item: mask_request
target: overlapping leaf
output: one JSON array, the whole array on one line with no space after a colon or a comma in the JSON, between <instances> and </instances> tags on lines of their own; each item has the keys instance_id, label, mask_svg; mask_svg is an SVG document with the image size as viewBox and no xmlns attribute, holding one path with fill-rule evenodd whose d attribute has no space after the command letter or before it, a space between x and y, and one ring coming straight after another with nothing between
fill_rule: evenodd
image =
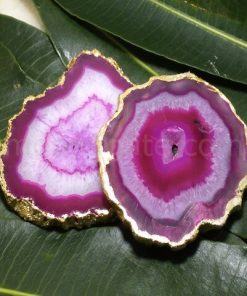
<instances>
[{"instance_id":1,"label":"overlapping leaf","mask_svg":"<svg viewBox=\"0 0 247 296\"><path fill-rule=\"evenodd\" d=\"M58 3L70 13L130 42L149 51L166 57L173 60L219 76L247 84L247 41L246 4L244 0L229 1L213 0L206 1L200 0L190 0L186 1L178 0L128 0L124 1L120 0L73 0L69 1L65 0L54 0Z\"/></svg>"},{"instance_id":2,"label":"overlapping leaf","mask_svg":"<svg viewBox=\"0 0 247 296\"><path fill-rule=\"evenodd\" d=\"M59 296L66 295L104 295L108 296L123 295L199 295L219 295L244 296L246 291L247 251L245 244L234 236L229 235L217 238L215 241L205 240L193 244L183 252L175 253L163 248L149 248L134 242L124 231L117 227L108 227L96 228L80 231L71 231L62 233L40 229L33 225L24 222L13 214L9 213L6 216L7 210L0 205L0 227L1 231L0 242L0 286L17 291L23 291L39 295L55 295Z\"/></svg>"}]
</instances>

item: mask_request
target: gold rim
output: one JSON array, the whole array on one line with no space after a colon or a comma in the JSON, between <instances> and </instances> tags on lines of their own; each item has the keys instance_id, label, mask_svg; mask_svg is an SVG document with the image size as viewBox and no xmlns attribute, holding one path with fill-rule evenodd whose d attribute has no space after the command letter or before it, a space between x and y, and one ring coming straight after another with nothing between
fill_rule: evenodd
<instances>
[{"instance_id":1,"label":"gold rim","mask_svg":"<svg viewBox=\"0 0 247 296\"><path fill-rule=\"evenodd\" d=\"M124 75L122 70L114 59L105 57L101 52L96 49L82 51L68 63L67 68L60 78L55 86L49 87L42 93L36 96L29 96L24 99L22 110L9 119L7 133L5 139L1 144L0 159L0 184L6 200L9 206L13 209L24 219L43 227L58 226L67 229L72 227L79 228L86 227L103 222L109 221L114 215L113 209L105 210L96 210L95 213L88 212L83 214L79 212L76 212L72 215L65 214L58 217L40 209L35 205L31 198L27 197L21 197L21 199L14 196L8 189L4 174L4 164L2 160L2 156L6 155L8 147L8 143L12 133L13 121L25 111L26 104L30 101L33 101L44 97L48 90L55 88L64 84L66 74L72 68L79 56L84 55L92 55L96 57L100 57L105 60L114 67L121 77L131 84L132 84L128 77Z\"/></svg>"},{"instance_id":2,"label":"gold rim","mask_svg":"<svg viewBox=\"0 0 247 296\"><path fill-rule=\"evenodd\" d=\"M185 79L193 80L199 83L206 85L208 89L218 94L223 100L227 102L235 116L244 127L245 131L246 145L247 143L247 129L245 124L237 114L235 109L231 102L227 99L225 95L216 88L190 72L186 72L178 75L166 75L155 77L151 77L148 82L141 85L134 86L125 91L122 95L120 95L118 110L108 122L100 130L97 141L98 155L100 166L100 175L102 182L104 191L109 201L112 205L123 222L129 226L135 238L148 243L160 245L166 245L175 250L181 249L196 238L201 228L216 228L224 225L228 217L233 210L242 207L243 192L247 185L247 175L240 182L235 192L235 196L227 203L224 214L223 216L217 219L204 219L189 233L183 236L181 240L177 242L171 241L165 237L157 235L152 235L145 231L140 230L136 222L128 215L126 210L119 202L110 183L106 168L106 167L111 161L114 158L109 151L104 152L102 142L105 134L108 127L114 119L118 117L121 112L123 111L125 98L132 92L138 89L144 89L152 84L154 81L159 80L169 82Z\"/></svg>"}]
</instances>

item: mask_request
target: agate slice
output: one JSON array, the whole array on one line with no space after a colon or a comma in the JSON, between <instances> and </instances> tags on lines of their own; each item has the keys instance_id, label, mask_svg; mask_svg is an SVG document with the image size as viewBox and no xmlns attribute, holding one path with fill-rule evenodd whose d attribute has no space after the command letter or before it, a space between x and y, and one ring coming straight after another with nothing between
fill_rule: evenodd
<instances>
[{"instance_id":1,"label":"agate slice","mask_svg":"<svg viewBox=\"0 0 247 296\"><path fill-rule=\"evenodd\" d=\"M84 52L70 63L68 70L63 76L57 86L48 90L43 94L37 97L29 98L25 101L22 111L10 120L7 138L1 152L1 184L9 203L21 216L42 226L61 225L65 228L72 226L88 226L100 219L104 219L110 215L110 209L103 193L98 172L98 165L96 143L97 134L102 126L117 109L119 95L131 85L113 60L103 57L97 50L90 52Z\"/></svg>"},{"instance_id":2,"label":"agate slice","mask_svg":"<svg viewBox=\"0 0 247 296\"><path fill-rule=\"evenodd\" d=\"M190 73L171 76L163 76L151 79L147 84L131 88L122 95L119 110L109 122L102 128L98 140L98 145L101 173L104 189L109 199L115 206L121 218L128 223L136 237L151 242L159 244L167 244L174 248L180 248L196 236L201 225L219 226L223 224L232 209L241 205L243 191L245 187L247 170L246 155L247 155L245 125L236 114L234 108L223 94L212 86Z\"/></svg>"}]
</instances>

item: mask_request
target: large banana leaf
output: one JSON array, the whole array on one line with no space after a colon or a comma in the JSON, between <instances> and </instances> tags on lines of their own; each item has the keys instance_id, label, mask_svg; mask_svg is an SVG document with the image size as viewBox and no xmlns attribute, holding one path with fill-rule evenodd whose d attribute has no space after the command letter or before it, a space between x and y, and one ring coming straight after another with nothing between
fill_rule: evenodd
<instances>
[{"instance_id":1,"label":"large banana leaf","mask_svg":"<svg viewBox=\"0 0 247 296\"><path fill-rule=\"evenodd\" d=\"M229 0L190 0L186 1L180 0L80 0L54 0L70 13L130 42L151 52L161 55L178 62L189 65L212 74L247 84L247 24L246 19L247 13L245 0L237 0L233 1Z\"/></svg>"},{"instance_id":2,"label":"large banana leaf","mask_svg":"<svg viewBox=\"0 0 247 296\"><path fill-rule=\"evenodd\" d=\"M79 231L72 231L61 233L54 231L47 231L22 221L13 214L8 213L6 209L1 205L0 210L0 227L1 231L0 242L1 249L0 258L0 286L10 290L10 295L16 295L17 291L23 291L38 295L55 295L60 296L64 295L115 296L131 295L135 296L166 295L195 295L199 296L224 295L238 296L246 294L247 248L236 236L222 234L218 238L200 241L193 244L186 250L174 253L163 248L149 248L139 244L130 239L125 231L115 227L102 227Z\"/></svg>"},{"instance_id":3,"label":"large banana leaf","mask_svg":"<svg viewBox=\"0 0 247 296\"><path fill-rule=\"evenodd\" d=\"M126 230L118 225L106 227L97 227L80 231L73 230L66 232L44 230L24 221L7 209L4 203L0 200L0 295L26 295L30 294L41 295L139 295L223 295L245 295L247 287L247 246L244 240L230 233L226 229L244 238L243 224L237 226L238 221L230 223L224 230L212 232L202 237L182 251L174 253L165 248L147 247L135 242ZM11 34L6 32L0 40L0 115L7 118L20 107L20 103L25 96L42 91L44 87L54 83L62 71L69 58L75 55L83 49L98 48L106 55L114 56L134 82L142 82L155 73L168 73L181 70L178 66L162 59L142 53L137 57L138 50L120 42L112 37L71 18L48 0L35 1L45 23L49 38L41 32L23 23L7 17L0 16L0 23L12 28ZM244 86L204 76L208 80L225 91L241 114L247 120L247 103L245 99L247 91ZM23 51L28 49L35 62L29 69L27 65L31 65L28 55L17 55L15 47L8 47L9 39L14 39L17 44L29 44L28 48L23 45ZM32 49L38 41L31 36L39 36L38 40L43 40L43 52L53 56L52 60L39 63L40 51ZM48 63L51 67L42 80L37 78L33 73L43 72ZM1 128L6 129L6 123L2 122Z\"/></svg>"},{"instance_id":4,"label":"large banana leaf","mask_svg":"<svg viewBox=\"0 0 247 296\"><path fill-rule=\"evenodd\" d=\"M79 231L72 231L61 233L54 231L46 231L23 221L13 214L8 212L1 204L0 209L0 223L1 231L0 244L1 248L0 261L0 278L1 286L11 290L12 295L18 291L24 291L38 295L148 295L205 295L206 290L208 295L245 295L246 285L246 270L247 266L246 245L234 236L217 232L218 236L211 240L207 239L193 244L186 250L175 254L163 248L149 248L134 242L123 229L115 227L102 227Z\"/></svg>"}]
</instances>

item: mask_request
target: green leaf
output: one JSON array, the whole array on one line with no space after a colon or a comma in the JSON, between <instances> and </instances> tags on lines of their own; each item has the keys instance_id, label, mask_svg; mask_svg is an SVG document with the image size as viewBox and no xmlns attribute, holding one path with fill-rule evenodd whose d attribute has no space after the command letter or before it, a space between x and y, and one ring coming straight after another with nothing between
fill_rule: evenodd
<instances>
[{"instance_id":1,"label":"green leaf","mask_svg":"<svg viewBox=\"0 0 247 296\"><path fill-rule=\"evenodd\" d=\"M227 229L232 233L240 237L247 243L247 202L245 199L244 203L243 208L239 211L233 215L226 225L226 229Z\"/></svg>"},{"instance_id":2,"label":"green leaf","mask_svg":"<svg viewBox=\"0 0 247 296\"><path fill-rule=\"evenodd\" d=\"M4 137L8 119L12 114L18 110L23 98L22 95L26 96L33 91L32 90L33 83L25 77L25 75L19 67L14 58L9 51L4 45L0 43L0 74L1 72L0 81L0 95L1 99L0 114L1 114L0 121L0 136ZM23 90L23 93L20 97L19 92L21 90Z\"/></svg>"},{"instance_id":3,"label":"green leaf","mask_svg":"<svg viewBox=\"0 0 247 296\"><path fill-rule=\"evenodd\" d=\"M23 221L14 215L9 213L0 204L0 227L1 231L0 242L1 249L0 260L0 287L41 295L103 295L148 295L206 295L219 295L244 296L246 291L247 249L236 237L229 235L224 238L220 237L220 240L230 241L230 243L206 240L192 244L187 249L175 253L167 250L166 248L146 247L130 239L125 231L117 227L101 227L80 231L73 230L65 233L44 230Z\"/></svg>"},{"instance_id":4,"label":"green leaf","mask_svg":"<svg viewBox=\"0 0 247 296\"><path fill-rule=\"evenodd\" d=\"M65 69L57 55L54 51L53 47L45 34L31 26L7 16L0 15L0 27L5 29L0 31L0 112L0 138L3 138L6 132L7 124L8 119L19 110L24 98L30 95L34 95L40 93L48 86L54 84Z\"/></svg>"},{"instance_id":5,"label":"green leaf","mask_svg":"<svg viewBox=\"0 0 247 296\"><path fill-rule=\"evenodd\" d=\"M140 67L134 62L130 52L121 50L117 41L113 42L111 37L106 34L96 30L91 26L84 23L79 24L76 20L72 19L69 15L65 14L60 8L49 0L33 0L44 22L51 40L59 55L66 65L70 59L78 54L83 50L91 50L96 48L102 52L106 56L114 58L121 66L126 74L128 74L130 79L134 79L137 81L145 81L150 75L151 69L147 68L147 69Z\"/></svg>"},{"instance_id":6,"label":"green leaf","mask_svg":"<svg viewBox=\"0 0 247 296\"><path fill-rule=\"evenodd\" d=\"M130 0L126 1L118 0L73 0L69 1L63 0L54 0L70 13L79 18L97 26L133 44L152 52L170 59L210 73L219 76L247 84L247 44L246 1L242 0L231 1L213 0L206 1L200 0L190 0L186 1L178 0Z\"/></svg>"},{"instance_id":7,"label":"green leaf","mask_svg":"<svg viewBox=\"0 0 247 296\"><path fill-rule=\"evenodd\" d=\"M31 26L7 16L1 15L0 20L0 27L5 29L0 31L0 41L10 52L17 62L19 67L25 74L28 79L44 86L50 85L56 82L58 76L64 69L46 35L40 31Z\"/></svg>"}]
</instances>

